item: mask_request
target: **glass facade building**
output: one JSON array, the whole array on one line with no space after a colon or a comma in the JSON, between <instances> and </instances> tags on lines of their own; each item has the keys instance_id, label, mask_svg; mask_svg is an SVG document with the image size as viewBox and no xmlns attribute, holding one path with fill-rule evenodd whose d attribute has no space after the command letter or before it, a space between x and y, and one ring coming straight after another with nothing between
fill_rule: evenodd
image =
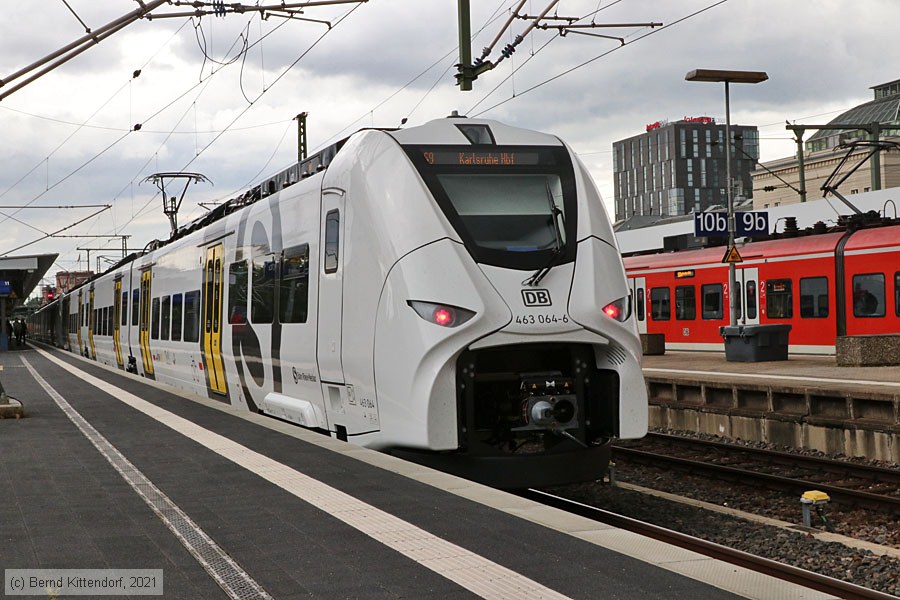
<instances>
[{"instance_id":1,"label":"glass facade building","mask_svg":"<svg viewBox=\"0 0 900 600\"><path fill-rule=\"evenodd\" d=\"M675 122L658 122L647 126L647 132L613 143L615 206L615 220L619 221L635 216L675 216L703 210L715 205L726 206L725 126L708 117L694 117ZM759 141L757 128L752 126L731 125L734 148L732 155L732 175L735 182L735 197L752 197L751 174L759 158Z\"/></svg>"}]
</instances>

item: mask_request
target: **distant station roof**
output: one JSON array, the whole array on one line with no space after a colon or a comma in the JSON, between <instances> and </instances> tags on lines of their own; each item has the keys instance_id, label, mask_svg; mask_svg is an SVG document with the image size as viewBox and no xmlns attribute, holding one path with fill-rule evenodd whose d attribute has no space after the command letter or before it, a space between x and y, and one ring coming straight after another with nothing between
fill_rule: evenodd
<instances>
[{"instance_id":1,"label":"distant station roof","mask_svg":"<svg viewBox=\"0 0 900 600\"><path fill-rule=\"evenodd\" d=\"M900 130L900 79L869 88L875 92L873 100L857 106L843 113L831 121L829 125L879 123L883 125L895 124ZM841 137L856 129L846 130L819 130L806 142L817 149L823 149L835 146L841 142ZM829 141L829 137L834 139Z\"/></svg>"},{"instance_id":2,"label":"distant station roof","mask_svg":"<svg viewBox=\"0 0 900 600\"><path fill-rule=\"evenodd\" d=\"M0 257L0 299L6 302L7 313L18 304L23 302L38 285L43 277L57 259L58 254L46 254L42 255Z\"/></svg>"}]
</instances>

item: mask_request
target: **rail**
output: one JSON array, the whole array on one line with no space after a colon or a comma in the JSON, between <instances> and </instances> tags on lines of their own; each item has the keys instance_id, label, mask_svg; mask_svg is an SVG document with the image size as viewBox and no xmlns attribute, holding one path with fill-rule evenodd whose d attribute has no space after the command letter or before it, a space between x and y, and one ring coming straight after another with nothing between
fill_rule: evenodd
<instances>
[{"instance_id":1,"label":"rail","mask_svg":"<svg viewBox=\"0 0 900 600\"><path fill-rule=\"evenodd\" d=\"M672 467L751 485L758 483L772 489L802 493L813 488L827 493L834 502L900 515L900 470L804 455L661 434L648 434L649 448L638 448L617 446L613 448L613 456L641 463ZM790 469L807 471L804 476L793 473L789 476L763 471L772 468L780 470ZM694 455L686 458L687 449L693 449ZM736 459L741 461L741 466L733 466ZM726 465L720 461L731 461ZM676 451L682 455L673 456Z\"/></svg>"},{"instance_id":2,"label":"rail","mask_svg":"<svg viewBox=\"0 0 900 600\"><path fill-rule=\"evenodd\" d=\"M543 491L528 489L521 496L546 505L667 543L783 580L839 597L863 600L896 600L895 596L768 559L627 517L595 507L563 498Z\"/></svg>"}]
</instances>

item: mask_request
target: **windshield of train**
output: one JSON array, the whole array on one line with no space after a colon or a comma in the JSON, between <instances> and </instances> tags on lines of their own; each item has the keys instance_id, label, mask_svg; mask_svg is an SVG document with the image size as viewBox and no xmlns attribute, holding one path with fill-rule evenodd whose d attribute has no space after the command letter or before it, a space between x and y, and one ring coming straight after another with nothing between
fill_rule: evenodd
<instances>
[{"instance_id":1,"label":"windshield of train","mask_svg":"<svg viewBox=\"0 0 900 600\"><path fill-rule=\"evenodd\" d=\"M524 269L540 268L551 262L558 265L574 258L574 245L570 243L575 229L574 175L567 152L561 147L523 147L474 150L470 147L448 147L406 148L438 203L477 261L493 265Z\"/></svg>"}]
</instances>

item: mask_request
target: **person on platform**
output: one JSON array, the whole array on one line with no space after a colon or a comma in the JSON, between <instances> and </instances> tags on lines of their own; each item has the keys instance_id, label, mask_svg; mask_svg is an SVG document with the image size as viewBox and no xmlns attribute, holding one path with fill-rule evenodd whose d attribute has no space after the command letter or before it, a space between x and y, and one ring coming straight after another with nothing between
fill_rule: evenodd
<instances>
[{"instance_id":1,"label":"person on platform","mask_svg":"<svg viewBox=\"0 0 900 600\"><path fill-rule=\"evenodd\" d=\"M17 347L22 345L22 332L23 324L21 319L16 319L12 325L13 333L15 337Z\"/></svg>"}]
</instances>

